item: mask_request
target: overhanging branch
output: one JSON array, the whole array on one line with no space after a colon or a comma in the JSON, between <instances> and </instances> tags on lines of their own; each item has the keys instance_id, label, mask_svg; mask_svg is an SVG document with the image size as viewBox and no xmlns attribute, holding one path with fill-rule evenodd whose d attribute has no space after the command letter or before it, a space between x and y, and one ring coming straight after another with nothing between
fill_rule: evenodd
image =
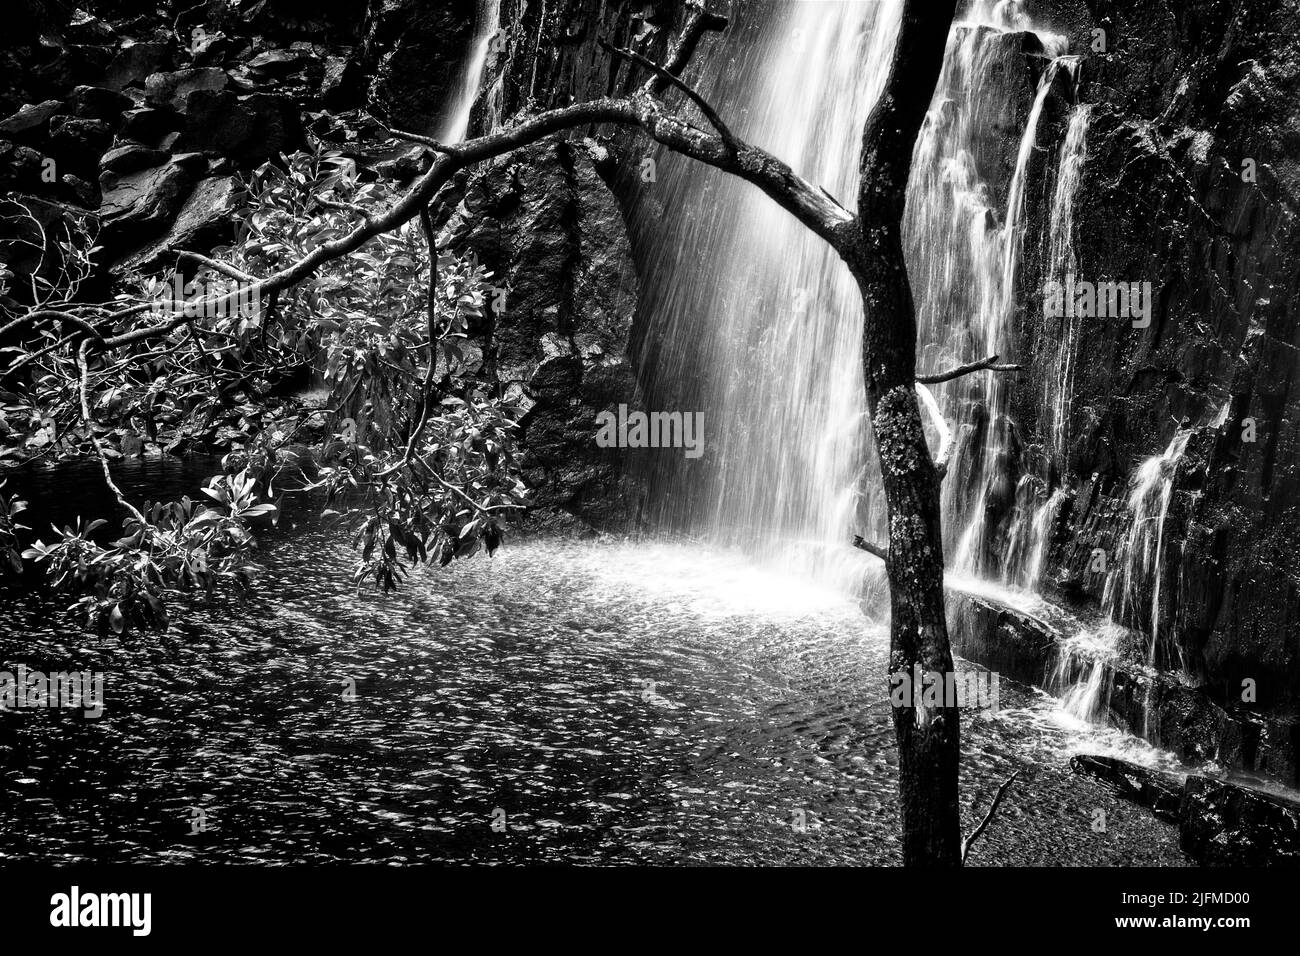
<instances>
[{"instance_id":1,"label":"overhanging branch","mask_svg":"<svg viewBox=\"0 0 1300 956\"><path fill-rule=\"evenodd\" d=\"M1018 364L998 364L999 356L995 354L980 360L937 373L916 376L916 382L924 384L939 384L953 380L978 371L1007 372L1022 371L1022 366Z\"/></svg>"}]
</instances>

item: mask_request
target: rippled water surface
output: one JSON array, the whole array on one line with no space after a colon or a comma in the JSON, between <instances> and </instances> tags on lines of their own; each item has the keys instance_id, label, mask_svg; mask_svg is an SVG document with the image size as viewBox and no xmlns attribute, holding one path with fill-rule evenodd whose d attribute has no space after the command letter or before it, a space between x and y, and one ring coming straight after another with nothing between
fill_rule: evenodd
<instances>
[{"instance_id":1,"label":"rippled water surface","mask_svg":"<svg viewBox=\"0 0 1300 956\"><path fill-rule=\"evenodd\" d=\"M134 860L850 864L898 863L894 743L884 685L886 634L851 601L723 554L682 545L537 541L512 544L494 557L416 573L398 595L358 594L346 584L351 552L303 508L289 514L263 547L264 574L256 596L242 603L191 604L166 634L106 638L80 632L60 615L64 603L33 592L7 592L0 616L0 668L96 669L107 673L107 712L96 722L68 712L0 711L0 853L9 858ZM1182 864L1175 830L1067 769L1071 753L1115 747L1115 737L1069 723L1053 699L1003 680L999 714L966 711L963 728L963 799L967 830L979 821L997 785L1016 769L1022 773L971 861L986 864ZM75 471L31 487L34 509L93 503ZM144 467L134 485L158 488L161 476ZM194 833L199 810L208 826Z\"/></svg>"}]
</instances>

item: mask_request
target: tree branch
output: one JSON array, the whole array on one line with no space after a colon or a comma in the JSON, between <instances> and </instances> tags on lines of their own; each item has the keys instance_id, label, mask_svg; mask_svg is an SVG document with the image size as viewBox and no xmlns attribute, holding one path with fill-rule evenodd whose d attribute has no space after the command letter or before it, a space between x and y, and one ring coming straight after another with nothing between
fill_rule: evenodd
<instances>
[{"instance_id":1,"label":"tree branch","mask_svg":"<svg viewBox=\"0 0 1300 956\"><path fill-rule=\"evenodd\" d=\"M419 211L419 219L426 242L430 263L430 275L427 294L427 332L430 344L427 369L423 380L420 416L408 439L402 458L378 475L383 477L397 470L411 461L419 441L427 424L433 399L433 386L437 362L437 304L438 254L435 233L427 205Z\"/></svg>"},{"instance_id":2,"label":"tree branch","mask_svg":"<svg viewBox=\"0 0 1300 956\"><path fill-rule=\"evenodd\" d=\"M148 521L140 511L132 505L112 478L107 458L102 445L94 430L94 424L88 400L89 376L87 357L87 350L90 343L90 339L83 341L78 351L78 365L80 374L79 391L81 412L90 440L98 458L106 485L114 495L118 503L138 520L142 528L148 527Z\"/></svg>"},{"instance_id":3,"label":"tree branch","mask_svg":"<svg viewBox=\"0 0 1300 956\"><path fill-rule=\"evenodd\" d=\"M350 253L381 233L390 232L415 216L459 170L531 144L557 132L594 124L609 123L639 127L660 143L681 154L730 173L757 186L811 230L839 251L848 241L846 229L855 218L832 198L794 173L788 165L765 151L737 140L732 148L718 135L709 134L672 115L663 113L657 102L643 92L629 99L602 99L544 112L517 124L465 142L435 160L432 166L384 213L373 216L344 235L324 243L294 263L254 283L250 289L232 291L201 302L218 310L238 306L240 294L268 295L302 281L322 265ZM104 339L102 349L111 350L165 336L189 320L183 315ZM146 309L135 308L112 314L113 320Z\"/></svg>"},{"instance_id":4,"label":"tree branch","mask_svg":"<svg viewBox=\"0 0 1300 956\"><path fill-rule=\"evenodd\" d=\"M720 32L728 26L728 19L724 16L710 13L699 4L691 4L695 11L684 26L680 36L663 67L664 71L674 77L680 76L693 57L699 43L707 32ZM650 94L661 94L669 82L660 74L656 74L642 87L643 91Z\"/></svg>"},{"instance_id":5,"label":"tree branch","mask_svg":"<svg viewBox=\"0 0 1300 956\"><path fill-rule=\"evenodd\" d=\"M886 562L888 559L888 549L866 540L860 536L856 535L853 538L853 544L855 548L862 550L875 556Z\"/></svg>"},{"instance_id":6,"label":"tree branch","mask_svg":"<svg viewBox=\"0 0 1300 956\"><path fill-rule=\"evenodd\" d=\"M608 43L603 37L597 41L600 47L615 56L621 56L651 71L666 83L680 90L697 106L708 121L716 130L724 143L734 155L740 148L739 142L714 109L695 89L665 68L638 53L625 48L617 48Z\"/></svg>"},{"instance_id":7,"label":"tree branch","mask_svg":"<svg viewBox=\"0 0 1300 956\"><path fill-rule=\"evenodd\" d=\"M1020 771L1016 771L1000 786L985 817L972 834L962 841L961 860L964 865L971 848L980 835L984 832L992 820L1004 795L1014 780L1018 778Z\"/></svg>"},{"instance_id":8,"label":"tree branch","mask_svg":"<svg viewBox=\"0 0 1300 956\"><path fill-rule=\"evenodd\" d=\"M999 356L995 354L974 362L947 370L943 372L916 376L916 382L926 384L938 384L953 380L974 372L986 370L996 372L1010 372L1022 370L1022 366L1017 364L996 364Z\"/></svg>"}]
</instances>

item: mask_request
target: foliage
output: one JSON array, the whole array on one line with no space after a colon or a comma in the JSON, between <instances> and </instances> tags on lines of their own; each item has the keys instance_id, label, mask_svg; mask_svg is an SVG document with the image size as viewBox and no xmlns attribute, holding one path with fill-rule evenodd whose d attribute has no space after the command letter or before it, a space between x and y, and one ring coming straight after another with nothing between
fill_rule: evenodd
<instances>
[{"instance_id":1,"label":"foliage","mask_svg":"<svg viewBox=\"0 0 1300 956\"><path fill-rule=\"evenodd\" d=\"M217 303L237 275L267 275L354 229L359 219L395 201L398 194L384 181L363 182L352 160L324 150L281 157L249 176L233 242L194 264L182 280L173 274L129 275L114 303L90 306L48 297L39 303L90 324L134 306L132 316L96 326L101 335L116 335L180 312L190 318L162 339L107 353L88 348L84 377L78 362L79 332L66 321L34 322L22 345L4 352L27 367L0 390L0 462L95 455L106 461L127 455L222 451L224 470L203 489L214 502L202 507L187 499L135 509L113 489L131 516L120 539L105 547L93 539L103 519L55 530L53 543L35 542L22 555L46 567L54 587L79 595L73 607L92 627L166 627L168 591L248 586L254 576L252 519L275 512L275 493L322 489L327 512L346 527L358 552L353 581L393 590L413 565L496 550L508 518L526 503L513 441L519 410L501 400L470 333L483 319L487 273L473 261L441 253L435 271L418 222L376 237L266 301L241 293ZM65 256L93 258L93 235L70 241ZM37 307L9 308L11 329ZM19 547L0 522L0 549ZM320 443L316 454L301 455L303 441ZM324 381L314 393L305 388L314 374ZM80 412L83 389L90 415Z\"/></svg>"}]
</instances>

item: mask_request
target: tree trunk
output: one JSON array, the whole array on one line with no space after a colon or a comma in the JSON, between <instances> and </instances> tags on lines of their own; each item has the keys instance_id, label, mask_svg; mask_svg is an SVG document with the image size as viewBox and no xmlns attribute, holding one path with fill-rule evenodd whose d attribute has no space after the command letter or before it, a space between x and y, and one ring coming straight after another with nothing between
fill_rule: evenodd
<instances>
[{"instance_id":1,"label":"tree trunk","mask_svg":"<svg viewBox=\"0 0 1300 956\"><path fill-rule=\"evenodd\" d=\"M887 501L891 610L889 674L908 676L914 694L920 694L916 674L945 676L953 671L944 602L944 564L940 515L939 476L926 444L916 392L916 316L902 245L902 221L914 145L937 84L957 0L908 0L888 83L864 130L858 216L855 239L845 257L864 297L863 360L868 403ZM946 700L938 708L916 707L909 704L892 709L900 760L900 803L903 825L904 865L949 867L961 864L960 816L958 799L959 711Z\"/></svg>"}]
</instances>

